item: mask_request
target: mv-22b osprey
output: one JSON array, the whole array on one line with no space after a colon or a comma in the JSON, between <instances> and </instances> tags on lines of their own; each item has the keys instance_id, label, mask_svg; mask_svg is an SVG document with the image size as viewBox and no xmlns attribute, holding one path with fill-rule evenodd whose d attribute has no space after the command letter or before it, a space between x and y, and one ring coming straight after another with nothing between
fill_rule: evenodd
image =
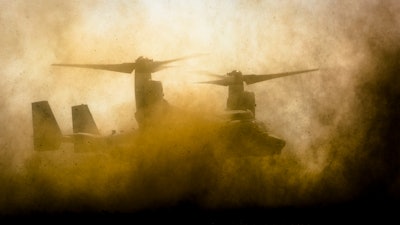
<instances>
[{"instance_id":1,"label":"mv-22b osprey","mask_svg":"<svg viewBox=\"0 0 400 225\"><path fill-rule=\"evenodd\" d=\"M225 75L221 75L203 71L200 72L219 78L218 80L207 81L199 82L197 83L211 84L228 87L228 95L226 107L227 111L236 110L249 110L255 117L255 107L256 105L254 92L244 91L244 84L249 85L273 79L304 73L316 71L319 69L311 69L309 70L296 71L270 74L262 74L258 75L254 74L244 74L240 71L234 70L230 72Z\"/></svg>"},{"instance_id":2,"label":"mv-22b osprey","mask_svg":"<svg viewBox=\"0 0 400 225\"><path fill-rule=\"evenodd\" d=\"M306 70L269 74L262 74L258 75L254 74L242 74L242 72L235 70L224 75L221 75L204 71L198 71L207 75L219 78L217 80L197 82L201 84L210 84L228 87L228 97L226 103L226 110L223 116L230 120L229 132L225 132L225 135L228 135L228 139L233 140L237 140L231 145L234 146L240 145L245 146L249 144L248 140L254 140L257 144L253 150L253 154L261 155L265 154L266 150L258 146L268 146L268 153L279 153L281 149L285 146L285 141L270 134L269 133L264 123L255 119L256 105L255 96L254 92L246 91L243 84L249 85L273 79L309 72L317 71L319 69L309 69L311 70Z\"/></svg>"},{"instance_id":3,"label":"mv-22b osprey","mask_svg":"<svg viewBox=\"0 0 400 225\"><path fill-rule=\"evenodd\" d=\"M111 146L128 143L134 134L130 133L106 135L101 135L98 129L90 111L86 104L78 105L72 107L73 134L67 135L63 135L57 123L48 101L32 102L33 135L34 149L38 151L47 150L57 150L62 142L70 142L74 143L76 151L82 151L95 148L99 145L105 145L107 144ZM53 64L53 66L60 66L84 68L104 70L131 74L134 70L136 109L135 117L138 123L140 129L145 129L154 121L156 117L164 113L168 108L169 104L165 101L161 82L152 80L151 74L168 67L167 64L177 61L194 57L198 55L189 56L162 61L156 61L143 57L137 58L135 62L131 63L111 64Z\"/></svg>"}]
</instances>

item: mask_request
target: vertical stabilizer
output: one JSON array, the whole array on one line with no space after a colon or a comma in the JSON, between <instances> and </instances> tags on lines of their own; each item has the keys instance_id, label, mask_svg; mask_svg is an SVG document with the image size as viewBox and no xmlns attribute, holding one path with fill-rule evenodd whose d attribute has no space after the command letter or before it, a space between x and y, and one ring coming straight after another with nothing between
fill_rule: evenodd
<instances>
[{"instance_id":1,"label":"vertical stabilizer","mask_svg":"<svg viewBox=\"0 0 400 225\"><path fill-rule=\"evenodd\" d=\"M76 135L74 141L74 152L85 152L94 151L99 144L95 141L97 139L91 139L92 135L96 136L100 134L90 111L86 104L82 104L80 105L72 106L72 111L73 133L76 134L83 134L81 135Z\"/></svg>"},{"instance_id":2,"label":"vertical stabilizer","mask_svg":"<svg viewBox=\"0 0 400 225\"><path fill-rule=\"evenodd\" d=\"M85 104L80 104L82 105L73 106L72 109L73 130L74 133L86 133L99 135L100 134L92 115L87 105Z\"/></svg>"},{"instance_id":3,"label":"vertical stabilizer","mask_svg":"<svg viewBox=\"0 0 400 225\"><path fill-rule=\"evenodd\" d=\"M62 138L62 134L57 122L48 102L49 101L40 101L38 102L32 102L32 107L33 135L34 149L36 151L57 150L61 144Z\"/></svg>"}]
</instances>

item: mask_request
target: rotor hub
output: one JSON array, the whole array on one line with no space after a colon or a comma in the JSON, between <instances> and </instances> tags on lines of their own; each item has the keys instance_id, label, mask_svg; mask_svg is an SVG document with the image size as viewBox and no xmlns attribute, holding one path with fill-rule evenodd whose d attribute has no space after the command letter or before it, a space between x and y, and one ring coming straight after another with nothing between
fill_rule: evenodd
<instances>
[{"instance_id":1,"label":"rotor hub","mask_svg":"<svg viewBox=\"0 0 400 225\"><path fill-rule=\"evenodd\" d=\"M154 62L153 59L145 58L147 57L140 56L140 57L136 59L135 63L136 71L141 72L152 72L154 66Z\"/></svg>"}]
</instances>

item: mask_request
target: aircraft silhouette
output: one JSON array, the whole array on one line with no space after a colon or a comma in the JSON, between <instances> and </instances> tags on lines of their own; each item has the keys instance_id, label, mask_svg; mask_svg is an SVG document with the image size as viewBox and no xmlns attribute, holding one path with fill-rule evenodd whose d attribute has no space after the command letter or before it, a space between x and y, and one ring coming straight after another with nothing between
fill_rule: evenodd
<instances>
[{"instance_id":1,"label":"aircraft silhouette","mask_svg":"<svg viewBox=\"0 0 400 225\"><path fill-rule=\"evenodd\" d=\"M249 85L273 79L294 75L304 73L316 71L319 69L310 69L306 70L287 72L272 74L264 74L260 75L252 74L242 74L242 72L235 70L226 74L225 76L212 73L205 71L200 71L201 73L220 78L217 80L198 82L198 83L219 85L220 86L228 86L228 97L226 107L227 110L250 110L255 117L255 107L256 105L254 92L244 91L244 84Z\"/></svg>"},{"instance_id":2,"label":"aircraft silhouette","mask_svg":"<svg viewBox=\"0 0 400 225\"><path fill-rule=\"evenodd\" d=\"M163 90L161 82L152 80L151 74L153 73L169 67L165 64L200 56L203 54L197 54L195 55L188 56L162 61L157 61L141 56L133 63L109 64L52 64L56 66L73 67L95 69L124 73L132 73L134 70L135 86L136 112L135 116L139 126L145 126L147 118L151 118L148 116L154 113L156 105L162 107L163 101Z\"/></svg>"},{"instance_id":3,"label":"aircraft silhouette","mask_svg":"<svg viewBox=\"0 0 400 225\"><path fill-rule=\"evenodd\" d=\"M212 73L205 71L197 71L220 79L216 80L199 82L196 83L205 84L210 84L228 87L228 95L225 112L220 115L230 121L230 126L226 129L230 132L224 132L229 140L236 140L228 147L233 149L239 145L239 149L253 149L252 155L264 155L266 150L271 154L275 154L280 153L281 149L286 145L286 142L280 138L270 134L263 122L256 120L255 115L255 109L256 105L254 92L245 91L244 86L244 82L248 85L277 78L315 71L319 69L309 69L311 70L306 70L287 72L272 74L264 74L260 75L252 74L247 74L243 75L242 72L235 70L226 74L225 76ZM260 146L265 147L260 149ZM250 142L247 140L253 140Z\"/></svg>"},{"instance_id":4,"label":"aircraft silhouette","mask_svg":"<svg viewBox=\"0 0 400 225\"><path fill-rule=\"evenodd\" d=\"M33 138L34 136L34 149L38 151L45 150L54 150L58 148L62 142L72 142L75 146L75 150L80 151L84 149L92 149L100 145L119 145L119 141L125 143L124 139L131 139L134 133L126 134L116 134L114 130L111 135L100 135L100 134L89 108L85 104L73 106L72 109L73 134L63 136L48 101L32 102ZM157 121L164 115L169 108L169 105L163 97L164 96L161 82L152 80L151 74L169 67L167 64L178 61L200 56L204 54L198 54L161 61L157 61L141 56L137 58L135 62L116 64L51 64L55 66L72 67L93 69L104 70L123 73L134 73L135 81L135 88L136 110L135 117L140 128L144 129Z\"/></svg>"}]
</instances>

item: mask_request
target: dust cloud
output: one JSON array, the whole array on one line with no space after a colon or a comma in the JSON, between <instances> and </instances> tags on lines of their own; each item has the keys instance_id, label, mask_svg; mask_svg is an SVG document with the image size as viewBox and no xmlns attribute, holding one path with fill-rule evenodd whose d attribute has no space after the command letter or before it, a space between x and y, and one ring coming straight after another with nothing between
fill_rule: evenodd
<instances>
[{"instance_id":1,"label":"dust cloud","mask_svg":"<svg viewBox=\"0 0 400 225\"><path fill-rule=\"evenodd\" d=\"M1 61L0 142L0 212L7 213L34 211L80 211L90 210L127 211L173 205L188 202L208 208L259 206L297 206L344 201L373 193L381 193L398 198L400 181L398 172L399 154L396 142L399 138L398 125L399 105L399 47L400 4L396 1L366 1L360 2L326 1L59 1L0 1L0 57ZM122 151L111 148L92 153L75 153L71 144L62 144L59 150L48 152L33 152L31 102L48 100L62 132L67 134L72 132L71 106L87 103L102 135L111 134L112 130L123 131L138 130L135 118L134 80L132 75L93 70L51 67L51 63L113 63L132 62L140 56L163 60L194 54L208 52L206 56L175 63L175 67L153 74L153 79L163 81L165 99L176 107L208 117L225 109L227 90L222 87L194 84L211 78L192 72L202 70L223 74L237 69L250 75L319 68L318 72L287 77L247 86L256 96L256 117L267 125L269 132L285 140L287 144L280 155L264 157L227 157L212 126L189 117L176 124L173 129L146 133L137 146Z\"/></svg>"}]
</instances>

